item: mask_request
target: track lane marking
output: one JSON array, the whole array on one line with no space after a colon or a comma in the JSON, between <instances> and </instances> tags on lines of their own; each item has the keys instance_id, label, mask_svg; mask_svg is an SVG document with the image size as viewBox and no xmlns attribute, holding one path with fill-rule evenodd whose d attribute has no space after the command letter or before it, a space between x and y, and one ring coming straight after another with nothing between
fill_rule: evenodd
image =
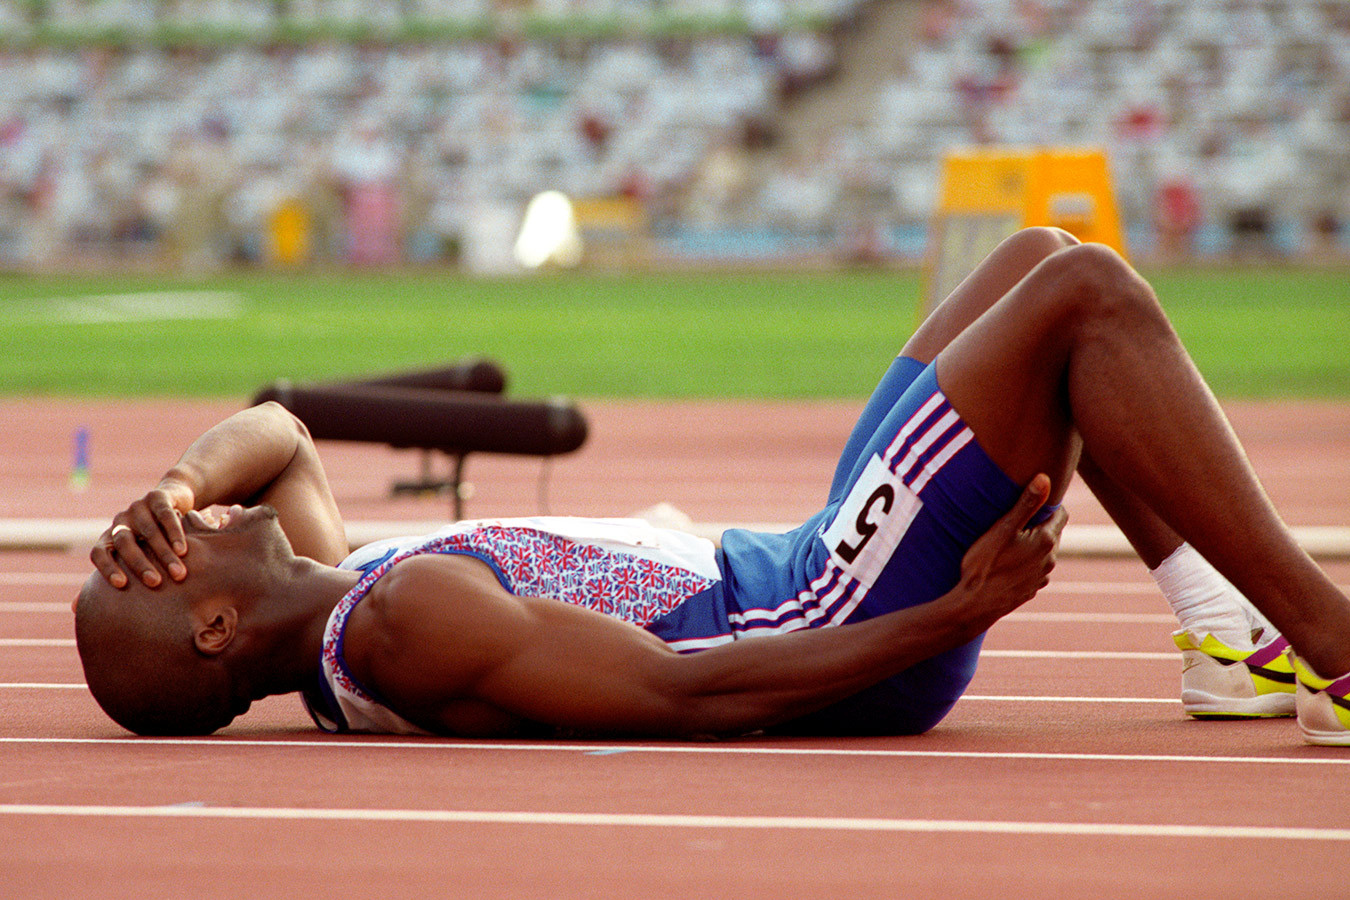
<instances>
[{"instance_id":1,"label":"track lane marking","mask_svg":"<svg viewBox=\"0 0 1350 900\"><path fill-rule=\"evenodd\" d=\"M16 601L0 601L0 613L62 613L68 616L72 614L70 602Z\"/></svg>"},{"instance_id":2,"label":"track lane marking","mask_svg":"<svg viewBox=\"0 0 1350 900\"><path fill-rule=\"evenodd\" d=\"M1106 581L1079 580L1075 581L1053 581L1040 591L1040 595L1081 594L1113 594L1153 596L1161 598L1160 590L1152 580ZM88 571L72 572L30 571L0 572L0 586L44 586L77 587L82 586L92 572L92 568ZM1344 592L1350 592L1350 584L1342 584L1337 587Z\"/></svg>"},{"instance_id":3,"label":"track lane marking","mask_svg":"<svg viewBox=\"0 0 1350 900\"><path fill-rule=\"evenodd\" d=\"M779 816L756 816L468 810L257 807L40 805L0 804L0 816L57 816L91 818L144 818L364 822L654 828L706 830L800 830L854 832L927 832L1054 836L1157 837L1183 839L1265 840L1350 842L1350 828L1068 822Z\"/></svg>"},{"instance_id":4,"label":"track lane marking","mask_svg":"<svg viewBox=\"0 0 1350 900\"><path fill-rule=\"evenodd\" d=\"M34 571L0 572L0 586L44 586L77 587L83 585L92 571L92 566L89 572L77 573Z\"/></svg>"},{"instance_id":5,"label":"track lane marking","mask_svg":"<svg viewBox=\"0 0 1350 900\"><path fill-rule=\"evenodd\" d=\"M1123 704L1152 704L1179 705L1182 701L1177 697L1159 698L1074 696L1028 695L998 695L964 694L958 702L972 701L977 702L1022 702L1045 703L1100 703Z\"/></svg>"},{"instance_id":6,"label":"track lane marking","mask_svg":"<svg viewBox=\"0 0 1350 900\"><path fill-rule=\"evenodd\" d=\"M1156 624L1175 626L1177 620L1171 614L1153 613L1073 612L1053 612L1017 611L1006 616L1000 621L1009 622L1069 623ZM21 601L0 601L0 613L51 613L71 616L71 606L69 602Z\"/></svg>"},{"instance_id":7,"label":"track lane marking","mask_svg":"<svg viewBox=\"0 0 1350 900\"><path fill-rule=\"evenodd\" d=\"M1042 588L1038 595L1071 594L1120 594L1156 596L1161 600L1161 592L1153 581L1112 582L1106 581L1065 581L1061 582L1051 581L1046 587Z\"/></svg>"},{"instance_id":8,"label":"track lane marking","mask_svg":"<svg viewBox=\"0 0 1350 900\"><path fill-rule=\"evenodd\" d=\"M59 683L37 682L5 682L0 684L0 690L12 689L19 690L87 690L87 685L83 683Z\"/></svg>"},{"instance_id":9,"label":"track lane marking","mask_svg":"<svg viewBox=\"0 0 1350 900\"><path fill-rule=\"evenodd\" d=\"M1173 662L1181 660L1179 653L1146 651L1081 651L986 649L981 651L981 658L1048 659L1114 660L1131 661L1164 661ZM72 638L0 638L0 648L76 648L76 641Z\"/></svg>"},{"instance_id":10,"label":"track lane marking","mask_svg":"<svg viewBox=\"0 0 1350 900\"><path fill-rule=\"evenodd\" d=\"M1175 628L1177 622L1176 617L1169 613L1125 613L1103 612L1053 611L1016 611L1002 618L998 622L1043 623L1135 624L1157 624Z\"/></svg>"},{"instance_id":11,"label":"track lane marking","mask_svg":"<svg viewBox=\"0 0 1350 900\"><path fill-rule=\"evenodd\" d=\"M1077 651L998 649L981 649L980 658L1045 659L1152 661L1181 662L1180 651L1167 652L1153 651Z\"/></svg>"},{"instance_id":12,"label":"track lane marking","mask_svg":"<svg viewBox=\"0 0 1350 900\"><path fill-rule=\"evenodd\" d=\"M1144 624L1161 624L1175 627L1177 621L1173 615L1166 613L1091 612L1065 611L1017 611L1006 616L1000 621L1011 622ZM0 601L0 613L48 613L71 616L71 604L67 601Z\"/></svg>"},{"instance_id":13,"label":"track lane marking","mask_svg":"<svg viewBox=\"0 0 1350 900\"><path fill-rule=\"evenodd\" d=\"M1072 594L1076 593L1103 594L1160 595L1157 586L1151 582L1071 581L1052 582L1040 592L1046 594ZM92 566L88 572L65 572L31 571L0 572L0 586L41 586L78 587L83 585L92 571Z\"/></svg>"},{"instance_id":14,"label":"track lane marking","mask_svg":"<svg viewBox=\"0 0 1350 900\"><path fill-rule=\"evenodd\" d=\"M961 701L990 702L1036 702L1156 704L1179 704L1180 700L1176 698L1104 697L1084 696L1012 695L994 695L966 694L961 697ZM83 683L29 682L0 682L0 690L10 689L55 690L79 690L86 689L87 685Z\"/></svg>"},{"instance_id":15,"label":"track lane marking","mask_svg":"<svg viewBox=\"0 0 1350 900\"><path fill-rule=\"evenodd\" d=\"M1047 761L1272 764L1287 765L1350 766L1350 755L1277 757L1022 751L910 750L878 748L819 747L779 747L750 745L582 743L577 744L473 742L413 738L406 740L332 738L328 739L257 739L220 736L201 738L144 738L129 736L108 738L0 737L0 744L69 745L176 746L235 748L269 748L446 751L577 753L588 755L623 753L754 756L851 757Z\"/></svg>"}]
</instances>

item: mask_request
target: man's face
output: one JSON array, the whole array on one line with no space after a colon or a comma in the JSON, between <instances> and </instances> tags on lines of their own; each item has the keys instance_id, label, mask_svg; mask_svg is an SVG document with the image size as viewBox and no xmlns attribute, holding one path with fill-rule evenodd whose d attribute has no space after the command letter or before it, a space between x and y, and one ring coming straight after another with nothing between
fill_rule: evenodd
<instances>
[{"instance_id":1,"label":"man's face","mask_svg":"<svg viewBox=\"0 0 1350 900\"><path fill-rule=\"evenodd\" d=\"M173 604L190 604L195 597L219 581L220 567L257 566L267 548L287 543L278 521L276 511L268 506L245 507L235 506L222 511L190 512L181 520L189 548L187 559L190 577L182 583L173 582L161 568L161 587L149 588L137 577L129 578L126 588L114 589L96 571L87 581L72 607L77 606L86 595L105 596L128 604L144 600ZM150 560L158 565L152 554Z\"/></svg>"},{"instance_id":2,"label":"man's face","mask_svg":"<svg viewBox=\"0 0 1350 900\"><path fill-rule=\"evenodd\" d=\"M249 507L235 505L226 509L189 512L183 519L184 531L189 534L204 535L265 532L271 530L277 523L277 513L272 507L264 505Z\"/></svg>"},{"instance_id":3,"label":"man's face","mask_svg":"<svg viewBox=\"0 0 1350 900\"><path fill-rule=\"evenodd\" d=\"M260 566L280 555L289 556L289 543L281 528L276 510L266 505L244 507L236 505L216 513L189 512L183 519L183 526L188 545L188 553L184 560L188 567L190 582L194 573L217 572L219 567Z\"/></svg>"}]
</instances>

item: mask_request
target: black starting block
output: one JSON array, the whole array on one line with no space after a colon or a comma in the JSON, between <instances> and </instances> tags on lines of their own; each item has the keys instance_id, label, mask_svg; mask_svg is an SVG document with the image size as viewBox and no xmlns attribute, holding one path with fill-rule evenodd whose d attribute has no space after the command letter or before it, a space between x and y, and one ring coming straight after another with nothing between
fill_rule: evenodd
<instances>
[{"instance_id":1,"label":"black starting block","mask_svg":"<svg viewBox=\"0 0 1350 900\"><path fill-rule=\"evenodd\" d=\"M477 393L482 394L503 394L506 387L506 376L504 370L493 361L482 359L466 359L448 367L390 374L373 378L329 383L333 387L351 386L405 388L424 390Z\"/></svg>"},{"instance_id":2,"label":"black starting block","mask_svg":"<svg viewBox=\"0 0 1350 900\"><path fill-rule=\"evenodd\" d=\"M503 397L506 381L502 369L490 361L470 360L447 368L393 374L367 380L297 385L280 380L256 394L253 404L274 400L300 418L315 439L378 443L422 450L422 471L418 479L393 482L391 493L451 493L455 518L461 518L470 487L463 479L465 460L470 453L493 453L545 457L569 453L581 447L589 433L582 414L568 400L516 401ZM449 457L450 467L445 478L434 475L432 457L437 452Z\"/></svg>"}]
</instances>

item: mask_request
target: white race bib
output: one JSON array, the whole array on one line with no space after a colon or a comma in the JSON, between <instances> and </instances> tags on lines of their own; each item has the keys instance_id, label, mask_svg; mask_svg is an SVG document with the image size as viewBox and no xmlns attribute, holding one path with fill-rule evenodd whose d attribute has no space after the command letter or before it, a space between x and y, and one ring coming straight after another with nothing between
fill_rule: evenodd
<instances>
[{"instance_id":1,"label":"white race bib","mask_svg":"<svg viewBox=\"0 0 1350 900\"><path fill-rule=\"evenodd\" d=\"M889 468L879 455L873 455L839 508L833 520L821 534L832 558L841 570L867 587L871 587L922 506L922 501Z\"/></svg>"}]
</instances>

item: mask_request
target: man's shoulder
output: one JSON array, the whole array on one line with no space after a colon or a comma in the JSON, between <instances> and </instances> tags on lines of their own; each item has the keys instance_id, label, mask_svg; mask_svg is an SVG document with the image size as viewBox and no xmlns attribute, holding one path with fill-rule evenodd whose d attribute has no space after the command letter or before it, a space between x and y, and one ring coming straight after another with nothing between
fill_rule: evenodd
<instances>
[{"instance_id":1,"label":"man's shoulder","mask_svg":"<svg viewBox=\"0 0 1350 900\"><path fill-rule=\"evenodd\" d=\"M362 605L369 604L368 612L380 620L383 627L395 626L404 622L424 622L429 614L441 618L465 612L477 603L503 592L500 585L485 564L475 558L456 554L423 553L396 562L372 587Z\"/></svg>"},{"instance_id":2,"label":"man's shoulder","mask_svg":"<svg viewBox=\"0 0 1350 900\"><path fill-rule=\"evenodd\" d=\"M384 695L398 697L410 684L420 692L422 677L431 678L448 690L462 683L480 662L481 647L511 600L485 567L470 557L424 554L397 561L376 583L353 611L345 636L347 663L357 676L365 678ZM478 569L488 572L485 579Z\"/></svg>"}]
</instances>

